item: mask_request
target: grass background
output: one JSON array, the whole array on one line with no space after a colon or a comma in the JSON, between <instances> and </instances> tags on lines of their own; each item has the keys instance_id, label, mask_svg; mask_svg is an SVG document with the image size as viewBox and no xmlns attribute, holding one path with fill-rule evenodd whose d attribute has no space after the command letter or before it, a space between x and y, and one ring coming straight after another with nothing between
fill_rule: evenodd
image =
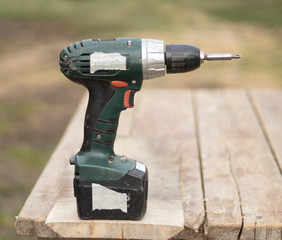
<instances>
[{"instance_id":1,"label":"grass background","mask_svg":"<svg viewBox=\"0 0 282 240\"><path fill-rule=\"evenodd\" d=\"M282 87L282 7L281 0L240 0L236 1L226 0L174 0L135 1L129 0L62 0L58 1L28 0L0 0L0 158L0 239L27 239L22 237L16 237L14 231L14 221L48 159L58 142L84 91L83 88L70 82L60 73L58 63L58 54L63 47L75 41L90 38L113 38L123 36L140 37L164 40L165 43L186 43L195 45L207 53L228 52L242 54L243 58L239 61L210 63L204 63L200 70L191 73L167 76L163 78L144 82L144 88L254 87Z\"/></svg>"}]
</instances>

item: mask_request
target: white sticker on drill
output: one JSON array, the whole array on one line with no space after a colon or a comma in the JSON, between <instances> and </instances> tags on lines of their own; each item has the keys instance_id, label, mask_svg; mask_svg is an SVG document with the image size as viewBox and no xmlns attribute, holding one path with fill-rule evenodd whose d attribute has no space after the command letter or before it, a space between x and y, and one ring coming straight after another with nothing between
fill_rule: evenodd
<instances>
[{"instance_id":1,"label":"white sticker on drill","mask_svg":"<svg viewBox=\"0 0 282 240\"><path fill-rule=\"evenodd\" d=\"M124 212L127 213L127 194L125 193L120 193L109 189L103 186L98 184L92 183L92 209L93 211L97 209L100 210L105 209L110 210L115 209L119 209Z\"/></svg>"},{"instance_id":2,"label":"white sticker on drill","mask_svg":"<svg viewBox=\"0 0 282 240\"><path fill-rule=\"evenodd\" d=\"M146 169L145 165L139 162L136 162L136 169L141 170L139 171L145 172L146 170Z\"/></svg>"},{"instance_id":3,"label":"white sticker on drill","mask_svg":"<svg viewBox=\"0 0 282 240\"><path fill-rule=\"evenodd\" d=\"M99 70L126 70L126 57L121 55L120 53L107 53L99 52L95 52L90 55L90 73L94 73Z\"/></svg>"}]
</instances>

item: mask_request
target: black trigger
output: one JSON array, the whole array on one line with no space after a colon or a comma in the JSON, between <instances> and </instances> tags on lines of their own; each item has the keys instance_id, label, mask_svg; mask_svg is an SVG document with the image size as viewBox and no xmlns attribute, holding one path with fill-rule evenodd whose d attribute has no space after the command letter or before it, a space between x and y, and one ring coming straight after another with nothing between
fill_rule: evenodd
<instances>
[{"instance_id":1,"label":"black trigger","mask_svg":"<svg viewBox=\"0 0 282 240\"><path fill-rule=\"evenodd\" d=\"M132 107L134 107L134 96L137 91L135 90L131 90L130 92L129 101L129 105Z\"/></svg>"}]
</instances>

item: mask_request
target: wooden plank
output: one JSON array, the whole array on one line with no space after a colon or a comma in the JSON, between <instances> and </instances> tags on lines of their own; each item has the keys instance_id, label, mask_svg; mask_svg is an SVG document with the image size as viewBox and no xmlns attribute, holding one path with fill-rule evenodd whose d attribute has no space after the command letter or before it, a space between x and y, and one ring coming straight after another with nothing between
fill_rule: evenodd
<instances>
[{"instance_id":1,"label":"wooden plank","mask_svg":"<svg viewBox=\"0 0 282 240\"><path fill-rule=\"evenodd\" d=\"M227 90L223 92L229 114L232 129L227 133L231 148L230 157L234 175L239 187L242 209L244 216L244 228L240 239L281 239L282 219L282 181L281 176L268 143L266 139L247 95L245 91L241 90Z\"/></svg>"},{"instance_id":2,"label":"wooden plank","mask_svg":"<svg viewBox=\"0 0 282 240\"><path fill-rule=\"evenodd\" d=\"M220 90L202 90L194 92L194 100L195 108L199 142L203 174L206 211L205 234L212 239L237 239L239 234L242 222L242 218L240 210L240 200L236 183L232 173L232 166L230 160L230 146L227 134L231 129L230 121L223 97Z\"/></svg>"},{"instance_id":3,"label":"wooden plank","mask_svg":"<svg viewBox=\"0 0 282 240\"><path fill-rule=\"evenodd\" d=\"M261 90L255 89L257 90L250 90L249 94L252 100L252 102L261 124L264 130L269 143L281 172L282 168L282 89L265 89Z\"/></svg>"},{"instance_id":4,"label":"wooden plank","mask_svg":"<svg viewBox=\"0 0 282 240\"><path fill-rule=\"evenodd\" d=\"M93 237L160 239L174 238L179 239L237 239L281 239L282 219L282 181L278 166L279 166L281 146L280 108L281 96L279 92L272 95L270 91L266 93L262 91L251 91L249 98L245 90L201 90L194 93L192 102L190 91L146 90L136 95L136 108L122 113L115 148L117 152L145 163L149 169L149 200L147 213L142 221L82 221L77 218L72 185L73 167L68 164L69 156L77 151L81 144L86 99L84 99L70 124L61 141L26 202L16 222L16 232L21 235L37 235L42 239L62 237L70 238ZM204 226L206 237L201 232ZM204 180L202 190L201 176Z\"/></svg>"},{"instance_id":5,"label":"wooden plank","mask_svg":"<svg viewBox=\"0 0 282 240\"><path fill-rule=\"evenodd\" d=\"M190 114L187 104L190 95L183 91L144 91L139 104L134 111L131 124L132 128L129 132L129 137L118 137L116 144L116 149L117 153L122 153L146 164L149 170L149 180L148 209L144 218L140 221L109 221L101 220L83 221L77 218L74 198L70 196L71 185L65 187L66 192L62 192L59 199L49 214L46 224L61 237L68 238L90 237L94 236L98 238L114 238L121 237L135 239L167 239L175 236L184 230L183 208L179 188L179 162L183 149L178 145L183 139L182 135L190 126L184 124L187 114ZM178 109L171 107L171 103L176 99L183 103L183 106ZM70 178L64 182L71 184L72 171L66 171L65 177ZM201 199L198 203L202 204L202 194L200 193ZM200 185L198 191L201 193ZM156 116L156 112L160 113Z\"/></svg>"},{"instance_id":6,"label":"wooden plank","mask_svg":"<svg viewBox=\"0 0 282 240\"><path fill-rule=\"evenodd\" d=\"M83 221L78 218L76 211L76 204L74 198L60 198L53 209L50 213L46 222L46 224L56 232L60 237L67 238L110 238L117 239L121 238L130 239L167 239L179 233L183 229L182 210L182 205L175 201L162 201L151 199L148 203L147 213L141 221L129 221L107 220ZM171 209L175 209L172 213ZM166 217L170 214L170 218Z\"/></svg>"}]
</instances>

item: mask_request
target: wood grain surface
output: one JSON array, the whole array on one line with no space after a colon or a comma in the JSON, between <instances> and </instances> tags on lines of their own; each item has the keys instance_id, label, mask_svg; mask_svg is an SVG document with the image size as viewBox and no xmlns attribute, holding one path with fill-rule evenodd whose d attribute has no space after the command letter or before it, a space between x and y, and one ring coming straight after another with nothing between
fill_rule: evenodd
<instances>
[{"instance_id":1,"label":"wood grain surface","mask_svg":"<svg viewBox=\"0 0 282 240\"><path fill-rule=\"evenodd\" d=\"M122 112L115 148L116 154L123 154L146 164L149 170L149 185L148 208L144 218L140 221L114 221L100 220L82 221L77 217L75 200L72 187L73 167L68 164L69 157L79 149L82 139L83 121L87 97L83 99L60 142L26 202L16 222L16 232L21 235L33 235L43 239L54 239L58 238L73 239L101 238L150 239L193 239L197 240L210 239L282 239L282 180L281 176L282 142L282 90L233 89L171 90L153 90L142 91L135 96L135 108Z\"/></svg>"}]
</instances>

